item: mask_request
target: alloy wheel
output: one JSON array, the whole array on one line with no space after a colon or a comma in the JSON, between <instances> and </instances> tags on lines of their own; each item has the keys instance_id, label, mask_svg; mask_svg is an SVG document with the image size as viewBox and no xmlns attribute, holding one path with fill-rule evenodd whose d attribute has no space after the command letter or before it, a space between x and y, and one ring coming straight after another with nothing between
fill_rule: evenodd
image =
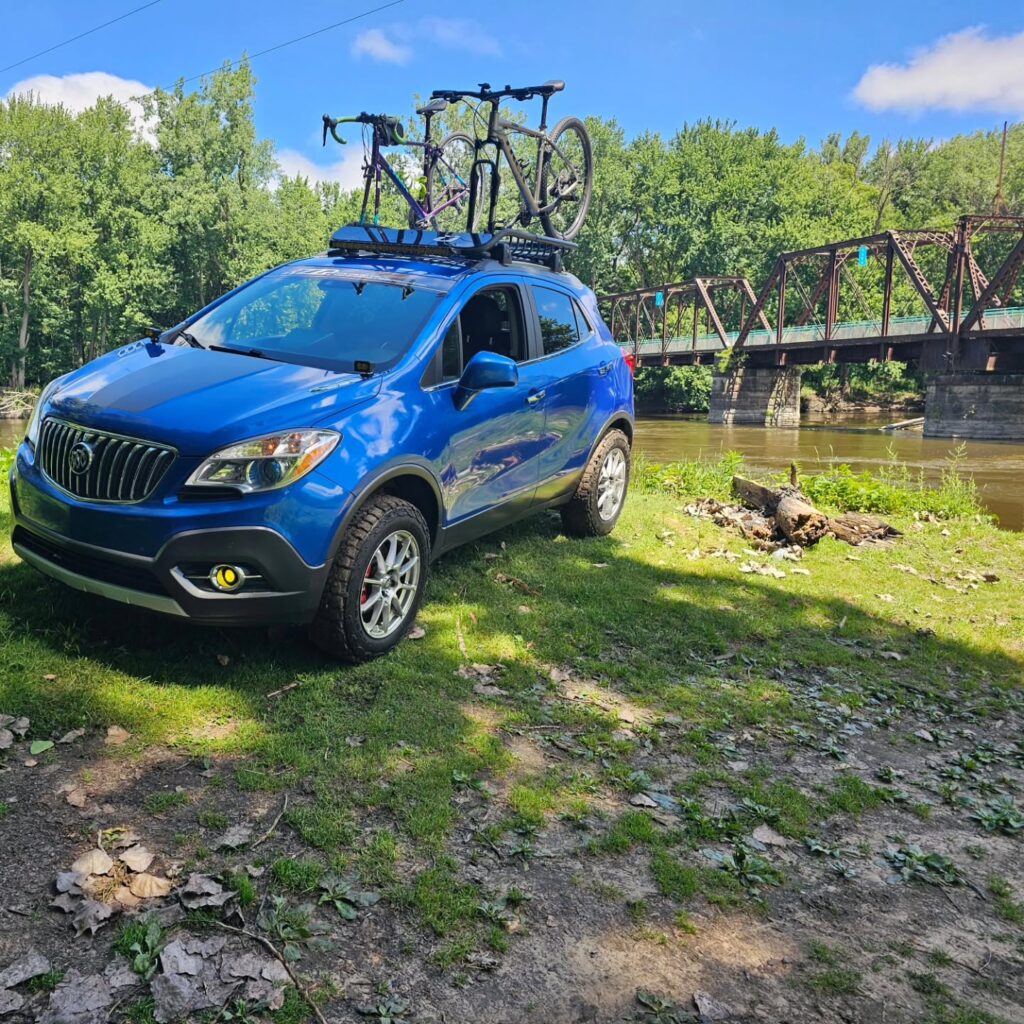
<instances>
[{"instance_id":1,"label":"alloy wheel","mask_svg":"<svg viewBox=\"0 0 1024 1024\"><path fill-rule=\"evenodd\" d=\"M419 545L413 534L405 530L398 530L383 538L371 558L364 577L360 598L360 615L363 628L371 638L380 639L390 636L404 624L415 601L421 573L421 555Z\"/></svg>"},{"instance_id":2,"label":"alloy wheel","mask_svg":"<svg viewBox=\"0 0 1024 1024\"><path fill-rule=\"evenodd\" d=\"M626 487L626 457L620 447L612 447L602 463L598 479L597 494L597 505L599 514L603 520L608 521L616 515L623 501Z\"/></svg>"}]
</instances>

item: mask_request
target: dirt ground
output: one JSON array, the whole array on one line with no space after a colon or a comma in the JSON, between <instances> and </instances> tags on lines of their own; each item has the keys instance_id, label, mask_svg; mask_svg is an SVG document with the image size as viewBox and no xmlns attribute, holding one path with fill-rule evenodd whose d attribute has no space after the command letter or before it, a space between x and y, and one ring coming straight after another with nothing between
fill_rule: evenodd
<instances>
[{"instance_id":1,"label":"dirt ground","mask_svg":"<svg viewBox=\"0 0 1024 1024\"><path fill-rule=\"evenodd\" d=\"M533 839L529 857L515 854L507 840L478 841L506 798L509 778L460 791L449 850L458 878L496 895L517 890L524 897L493 912L509 939L505 953L474 952L455 969L438 963L447 941L416 921L401 900L384 898L345 923L328 906L316 908L333 944L328 952L308 947L295 967L328 1021L408 1019L413 1021L573 1024L620 1021L888 1022L1024 1022L1024 931L1002 916L986 881L998 875L1018 894L1024 890L1021 836L988 831L935 797L937 779L959 775L966 791L1019 792L1024 779L1021 708L1005 707L979 725L976 713L984 696L939 704L922 699L917 713L896 714L882 702L840 707L837 718L786 742L757 727L714 739L735 751L732 769L756 769L810 797L841 779L860 779L888 799L865 811L836 809L816 827L819 852L762 824L752 847L778 874L777 884L757 885L757 899L715 901L696 891L685 919L652 877L650 842L619 851L594 843L622 813L649 817L658 832L676 829L685 818L666 789L699 768L675 747L673 721L656 721L656 741L640 744L632 764L641 779L658 780L625 801L621 792L597 792L587 817L549 822ZM100 734L85 734L35 757L24 743L12 747L0 773L0 797L9 809L0 825L0 972L35 949L63 978L54 994L28 980L11 988L24 1002L0 1018L17 1024L153 1019L146 986L111 947L123 919L76 938L67 914L50 906L57 876L92 847L113 841L103 830L127 826L156 857L151 871L172 881L174 893L142 902L166 923L163 941L184 934L227 939L225 960L267 951L248 937L218 930L211 919L249 931L272 889L267 864L310 853L284 820L258 846L282 809L285 793L241 793L232 780L232 763L191 759L164 747L126 758ZM219 875L227 869L251 875L260 903L184 917L177 900L188 874ZM524 729L500 734L516 762L512 774L572 763L582 753L552 731ZM939 885L929 876L900 881L882 851L902 845L949 856L961 871L958 880ZM202 841L185 859L179 852L197 832L196 802L202 801L208 823L250 825L248 845L216 850L218 828L198 826ZM818 706L820 679L790 679L808 706ZM81 978L119 979L90 1004ZM192 1015L193 1020L235 1019L228 1001ZM586 680L566 697L615 703L615 694L586 697ZM707 812L726 811L736 800L723 789L718 807L704 795ZM304 1006L292 997L281 1019L303 1020ZM622 728L632 735L636 717L621 703ZM287 794L292 810L310 799L299 787ZM708 851L730 849L712 837Z\"/></svg>"}]
</instances>

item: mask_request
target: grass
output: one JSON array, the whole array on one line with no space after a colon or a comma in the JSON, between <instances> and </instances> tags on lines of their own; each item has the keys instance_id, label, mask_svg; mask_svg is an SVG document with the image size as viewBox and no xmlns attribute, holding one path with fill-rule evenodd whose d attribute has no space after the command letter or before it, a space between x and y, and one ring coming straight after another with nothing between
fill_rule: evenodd
<instances>
[{"instance_id":1,"label":"grass","mask_svg":"<svg viewBox=\"0 0 1024 1024\"><path fill-rule=\"evenodd\" d=\"M1024 902L1017 900L1013 889L1007 880L998 876L993 876L988 883L988 889L993 899L996 913L1001 920L1024 928Z\"/></svg>"},{"instance_id":2,"label":"grass","mask_svg":"<svg viewBox=\"0 0 1024 1024\"><path fill-rule=\"evenodd\" d=\"M187 794L180 792L162 792L151 794L143 800L143 807L150 814L157 815L165 813L173 808L185 805L189 802Z\"/></svg>"},{"instance_id":3,"label":"grass","mask_svg":"<svg viewBox=\"0 0 1024 1024\"><path fill-rule=\"evenodd\" d=\"M446 556L436 567L419 621L427 633L383 660L353 668L334 665L310 649L299 632L270 640L264 630L186 630L132 608L107 605L56 586L17 561L5 540L0 547L0 710L30 716L33 739L73 728L121 725L133 740L110 756L132 757L154 743L222 765L226 791L289 791L293 797L284 825L317 854L275 860L268 873L274 884L295 894L313 891L326 865L352 870L443 940L436 961L453 966L491 934L476 910L483 896L448 857L463 795L486 782L478 801L496 800L485 837L525 869L536 832L559 817L579 825L595 858L639 852L660 892L683 914L703 902L718 906L750 904L743 882L704 859L699 848L747 834L760 821L794 841L816 832L830 815L866 816L889 806L886 790L842 771L814 796L787 779L728 766L742 760L725 741L752 728L795 752L824 711L854 710L850 690L897 712L952 693L968 695L981 717L1016 699L1024 666L1024 612L1019 601L1024 539L970 519L950 484L941 497L918 495L914 481L883 482L902 496L893 520L906 534L895 548L858 550L826 540L803 558L809 576L789 572L781 579L739 572L748 555L743 538L685 515L681 500L726 489L737 459L659 469L639 462L635 491L613 536L587 542L565 538L555 517L541 516ZM589 803L598 790L620 802L656 787L692 804L677 828L667 829L638 808L599 817ZM581 755L556 768L521 763L505 746L511 734L524 743L563 732ZM697 766L670 780L638 775L632 759L642 743L663 744ZM496 680L504 694L481 701L465 668L473 663L501 667ZM141 801L146 811L159 815L188 802L186 793L157 792ZM820 706L810 707L795 698L791 679L819 680ZM566 700L552 667L588 682L577 699ZM1009 891L994 904L1003 919L1019 924L1020 904ZM864 503L843 473L828 501ZM196 816L203 829L225 828L228 816L207 809ZM913 524L913 502L953 518ZM968 587L958 575L969 571L999 578ZM647 718L677 722L673 730L646 729ZM1 504L0 535L9 533L9 509ZM267 695L293 680L300 685L269 701ZM843 978L820 983L838 992Z\"/></svg>"}]
</instances>

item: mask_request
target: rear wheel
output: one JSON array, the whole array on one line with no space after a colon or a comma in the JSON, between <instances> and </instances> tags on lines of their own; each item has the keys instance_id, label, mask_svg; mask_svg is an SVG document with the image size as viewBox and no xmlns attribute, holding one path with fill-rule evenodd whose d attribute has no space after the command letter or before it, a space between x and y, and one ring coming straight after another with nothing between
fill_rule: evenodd
<instances>
[{"instance_id":1,"label":"rear wheel","mask_svg":"<svg viewBox=\"0 0 1024 1024\"><path fill-rule=\"evenodd\" d=\"M573 498L561 510L563 528L567 534L578 537L603 536L611 532L622 513L631 473L631 453L628 439L622 431L615 429L608 432L598 445L587 465Z\"/></svg>"},{"instance_id":2,"label":"rear wheel","mask_svg":"<svg viewBox=\"0 0 1024 1024\"><path fill-rule=\"evenodd\" d=\"M426 183L426 205L431 223L436 231L448 233L460 233L471 229L467 222L469 205L470 184L475 156L474 140L466 133L452 133L444 139L440 146L440 151L432 162L428 171Z\"/></svg>"},{"instance_id":3,"label":"rear wheel","mask_svg":"<svg viewBox=\"0 0 1024 1024\"><path fill-rule=\"evenodd\" d=\"M309 629L312 641L325 652L346 661L361 662L383 655L397 645L413 624L423 596L427 577L430 544L427 525L421 513L411 504L394 496L380 495L370 499L353 517L334 561L317 614Z\"/></svg>"},{"instance_id":4,"label":"rear wheel","mask_svg":"<svg viewBox=\"0 0 1024 1024\"><path fill-rule=\"evenodd\" d=\"M593 184L593 162L591 142L583 122L574 117L567 117L558 123L552 131L541 183L541 207L553 207L540 216L548 236L570 240L580 231L589 206Z\"/></svg>"}]
</instances>

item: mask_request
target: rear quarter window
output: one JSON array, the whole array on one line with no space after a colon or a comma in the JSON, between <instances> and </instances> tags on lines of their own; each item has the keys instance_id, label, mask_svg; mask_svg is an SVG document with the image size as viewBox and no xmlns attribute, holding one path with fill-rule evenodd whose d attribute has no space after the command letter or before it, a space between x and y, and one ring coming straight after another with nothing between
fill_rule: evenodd
<instances>
[{"instance_id":1,"label":"rear quarter window","mask_svg":"<svg viewBox=\"0 0 1024 1024\"><path fill-rule=\"evenodd\" d=\"M542 287L535 287L533 291L537 308L541 334L543 354L549 355L562 351L576 344L581 339L580 328L577 318L578 313L573 299L565 293Z\"/></svg>"}]
</instances>

